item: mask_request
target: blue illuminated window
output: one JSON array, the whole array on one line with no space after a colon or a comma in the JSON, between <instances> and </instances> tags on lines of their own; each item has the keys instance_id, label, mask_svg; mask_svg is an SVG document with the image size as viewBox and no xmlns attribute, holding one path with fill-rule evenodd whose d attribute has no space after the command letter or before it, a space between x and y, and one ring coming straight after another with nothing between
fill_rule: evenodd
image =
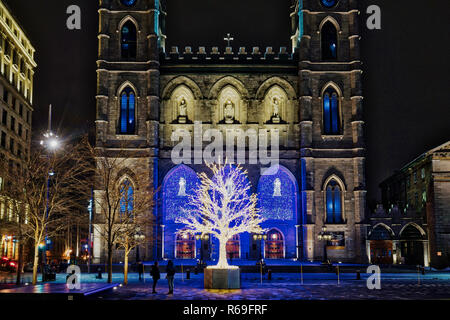
<instances>
[{"instance_id":1,"label":"blue illuminated window","mask_svg":"<svg viewBox=\"0 0 450 320\"><path fill-rule=\"evenodd\" d=\"M121 3L126 6L130 6L129 7L134 5L136 2L136 0L121 0Z\"/></svg>"},{"instance_id":2,"label":"blue illuminated window","mask_svg":"<svg viewBox=\"0 0 450 320\"><path fill-rule=\"evenodd\" d=\"M163 204L164 220L170 222L174 223L177 217L179 217L184 214L183 209L189 209L189 196L193 195L199 183L199 179L194 170L184 165L180 165L171 170L166 176L163 183Z\"/></svg>"},{"instance_id":3,"label":"blue illuminated window","mask_svg":"<svg viewBox=\"0 0 450 320\"><path fill-rule=\"evenodd\" d=\"M321 0L322 5L327 8L329 8L333 7L337 4L338 0Z\"/></svg>"},{"instance_id":4,"label":"blue illuminated window","mask_svg":"<svg viewBox=\"0 0 450 320\"><path fill-rule=\"evenodd\" d=\"M337 39L337 31L333 23L327 21L323 26L321 30L321 42L322 56L322 60L328 61L337 59L337 47L338 43Z\"/></svg>"},{"instance_id":5,"label":"blue illuminated window","mask_svg":"<svg viewBox=\"0 0 450 320\"><path fill-rule=\"evenodd\" d=\"M120 134L135 134L135 107L136 109L135 95L134 91L129 87L128 87L123 90L121 94L120 105Z\"/></svg>"},{"instance_id":6,"label":"blue illuminated window","mask_svg":"<svg viewBox=\"0 0 450 320\"><path fill-rule=\"evenodd\" d=\"M329 224L339 223L343 223L342 212L342 192L341 188L337 182L333 178L328 184L326 188L326 223Z\"/></svg>"},{"instance_id":7,"label":"blue illuminated window","mask_svg":"<svg viewBox=\"0 0 450 320\"><path fill-rule=\"evenodd\" d=\"M323 98L323 133L326 135L341 135L341 125L339 105L339 97L336 91L333 87L329 87L324 93Z\"/></svg>"},{"instance_id":8,"label":"blue illuminated window","mask_svg":"<svg viewBox=\"0 0 450 320\"><path fill-rule=\"evenodd\" d=\"M134 209L134 191L133 187L131 183L128 179L126 179L121 183L120 188L120 211L121 215L131 215Z\"/></svg>"},{"instance_id":9,"label":"blue illuminated window","mask_svg":"<svg viewBox=\"0 0 450 320\"><path fill-rule=\"evenodd\" d=\"M261 214L268 220L275 220L288 221L296 219L297 203L297 184L294 176L284 167L280 166L278 171L272 175L263 175L260 179L258 186L258 195Z\"/></svg>"},{"instance_id":10,"label":"blue illuminated window","mask_svg":"<svg viewBox=\"0 0 450 320\"><path fill-rule=\"evenodd\" d=\"M123 59L134 59L136 58L137 46L137 36L136 27L133 22L129 20L123 26L121 32L121 54Z\"/></svg>"}]
</instances>

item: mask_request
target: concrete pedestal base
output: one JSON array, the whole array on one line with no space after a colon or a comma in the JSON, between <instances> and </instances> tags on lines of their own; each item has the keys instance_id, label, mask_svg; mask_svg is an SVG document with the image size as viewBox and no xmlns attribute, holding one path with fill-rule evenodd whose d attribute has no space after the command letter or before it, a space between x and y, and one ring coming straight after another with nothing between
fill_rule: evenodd
<instances>
[{"instance_id":1,"label":"concrete pedestal base","mask_svg":"<svg viewBox=\"0 0 450 320\"><path fill-rule=\"evenodd\" d=\"M240 272L239 268L231 269L225 269L206 268L204 271L204 285L205 289L240 289Z\"/></svg>"}]
</instances>

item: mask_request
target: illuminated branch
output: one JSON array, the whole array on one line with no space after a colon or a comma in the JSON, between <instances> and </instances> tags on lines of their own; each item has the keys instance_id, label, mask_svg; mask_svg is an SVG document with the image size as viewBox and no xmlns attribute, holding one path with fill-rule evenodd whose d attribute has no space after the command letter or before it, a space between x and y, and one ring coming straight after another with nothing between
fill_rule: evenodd
<instances>
[{"instance_id":1,"label":"illuminated branch","mask_svg":"<svg viewBox=\"0 0 450 320\"><path fill-rule=\"evenodd\" d=\"M226 253L226 243L235 236L245 232L254 233L261 233L265 231L260 226L264 219L259 213L257 206L257 198L256 194L250 194L251 185L248 181L246 176L247 172L242 170L240 166L236 167L225 163L224 165L207 165L213 175L211 179L204 173L199 175L201 182L199 187L195 190L194 194L189 196L190 208L184 210L185 214L184 217L179 217L176 222L184 225L184 229L179 232L183 235L188 234L210 234L216 237L220 241L220 246L218 268L228 268Z\"/></svg>"}]
</instances>

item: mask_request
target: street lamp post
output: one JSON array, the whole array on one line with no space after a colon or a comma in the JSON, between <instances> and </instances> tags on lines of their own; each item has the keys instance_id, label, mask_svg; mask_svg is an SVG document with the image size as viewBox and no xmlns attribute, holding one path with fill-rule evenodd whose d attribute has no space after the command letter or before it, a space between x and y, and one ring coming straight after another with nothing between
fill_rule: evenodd
<instances>
[{"instance_id":1,"label":"street lamp post","mask_svg":"<svg viewBox=\"0 0 450 320\"><path fill-rule=\"evenodd\" d=\"M200 260L198 264L202 267L204 266L204 258L203 245L203 241L207 241L209 240L209 236L208 234L202 235L204 234L197 234L195 237L198 242L200 239Z\"/></svg>"},{"instance_id":2,"label":"street lamp post","mask_svg":"<svg viewBox=\"0 0 450 320\"><path fill-rule=\"evenodd\" d=\"M60 145L58 138L58 136L53 133L51 129L52 106L50 104L49 108L48 123L48 128L47 132L43 135L43 139L40 141L40 145L44 147L51 152L56 152ZM46 215L45 219L48 220L49 208L50 186L50 180L54 173L52 169L48 168L47 180L46 193ZM45 237L43 250L42 257L42 266L43 282L45 279L44 274L45 272L44 267L47 261L46 254L47 250L47 246L49 242L46 230L45 231Z\"/></svg>"},{"instance_id":3,"label":"street lamp post","mask_svg":"<svg viewBox=\"0 0 450 320\"><path fill-rule=\"evenodd\" d=\"M91 190L91 199L90 199L88 208L89 216L88 236L88 248L87 246L88 252L88 262L87 260L88 268L88 274L90 273L91 257L91 250L92 252L91 243L92 242L91 235L92 225L93 205L93 187Z\"/></svg>"},{"instance_id":4,"label":"street lamp post","mask_svg":"<svg viewBox=\"0 0 450 320\"><path fill-rule=\"evenodd\" d=\"M254 234L253 236L253 240L255 241L259 241L259 248L260 246L259 254L259 262L261 265L263 261L262 256L262 247L263 247L262 243L263 239L264 241L267 240L267 234Z\"/></svg>"},{"instance_id":5,"label":"street lamp post","mask_svg":"<svg viewBox=\"0 0 450 320\"><path fill-rule=\"evenodd\" d=\"M145 238L145 236L141 231L139 227L137 229L136 227L136 232L134 236L134 238L136 242L136 261L137 263L140 259L139 245Z\"/></svg>"},{"instance_id":6,"label":"street lamp post","mask_svg":"<svg viewBox=\"0 0 450 320\"><path fill-rule=\"evenodd\" d=\"M324 241L324 251L323 262L324 264L328 264L327 249L327 242L333 239L333 234L329 232L327 232L327 228L324 226L323 226L321 231L318 235L318 240L320 241Z\"/></svg>"}]
</instances>

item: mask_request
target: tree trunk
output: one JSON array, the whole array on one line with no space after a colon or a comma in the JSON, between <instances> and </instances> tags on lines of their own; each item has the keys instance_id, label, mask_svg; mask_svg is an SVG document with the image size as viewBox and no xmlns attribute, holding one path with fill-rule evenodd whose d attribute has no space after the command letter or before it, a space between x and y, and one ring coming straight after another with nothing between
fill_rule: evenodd
<instances>
[{"instance_id":1,"label":"tree trunk","mask_svg":"<svg viewBox=\"0 0 450 320\"><path fill-rule=\"evenodd\" d=\"M107 281L108 283L112 283L112 263L113 259L112 254L112 246L110 245L108 245L108 263L107 267L108 271L108 279Z\"/></svg>"},{"instance_id":2,"label":"tree trunk","mask_svg":"<svg viewBox=\"0 0 450 320\"><path fill-rule=\"evenodd\" d=\"M125 250L124 265L124 285L127 285L128 283L128 263L129 259L128 257L129 255L127 250Z\"/></svg>"},{"instance_id":3,"label":"tree trunk","mask_svg":"<svg viewBox=\"0 0 450 320\"><path fill-rule=\"evenodd\" d=\"M37 271L39 260L39 243L35 242L34 258L33 265L33 271L32 284L35 285L36 285L37 281ZM40 271L43 272L43 270Z\"/></svg>"},{"instance_id":4,"label":"tree trunk","mask_svg":"<svg viewBox=\"0 0 450 320\"><path fill-rule=\"evenodd\" d=\"M24 241L21 238L18 243L18 252L19 252L17 269L16 278L16 285L20 285L21 281L21 277L23 266L23 249L24 247L22 242Z\"/></svg>"},{"instance_id":5,"label":"tree trunk","mask_svg":"<svg viewBox=\"0 0 450 320\"><path fill-rule=\"evenodd\" d=\"M219 260L217 267L226 269L227 268L229 267L227 260L227 256L226 249L227 240L220 239Z\"/></svg>"}]
</instances>

